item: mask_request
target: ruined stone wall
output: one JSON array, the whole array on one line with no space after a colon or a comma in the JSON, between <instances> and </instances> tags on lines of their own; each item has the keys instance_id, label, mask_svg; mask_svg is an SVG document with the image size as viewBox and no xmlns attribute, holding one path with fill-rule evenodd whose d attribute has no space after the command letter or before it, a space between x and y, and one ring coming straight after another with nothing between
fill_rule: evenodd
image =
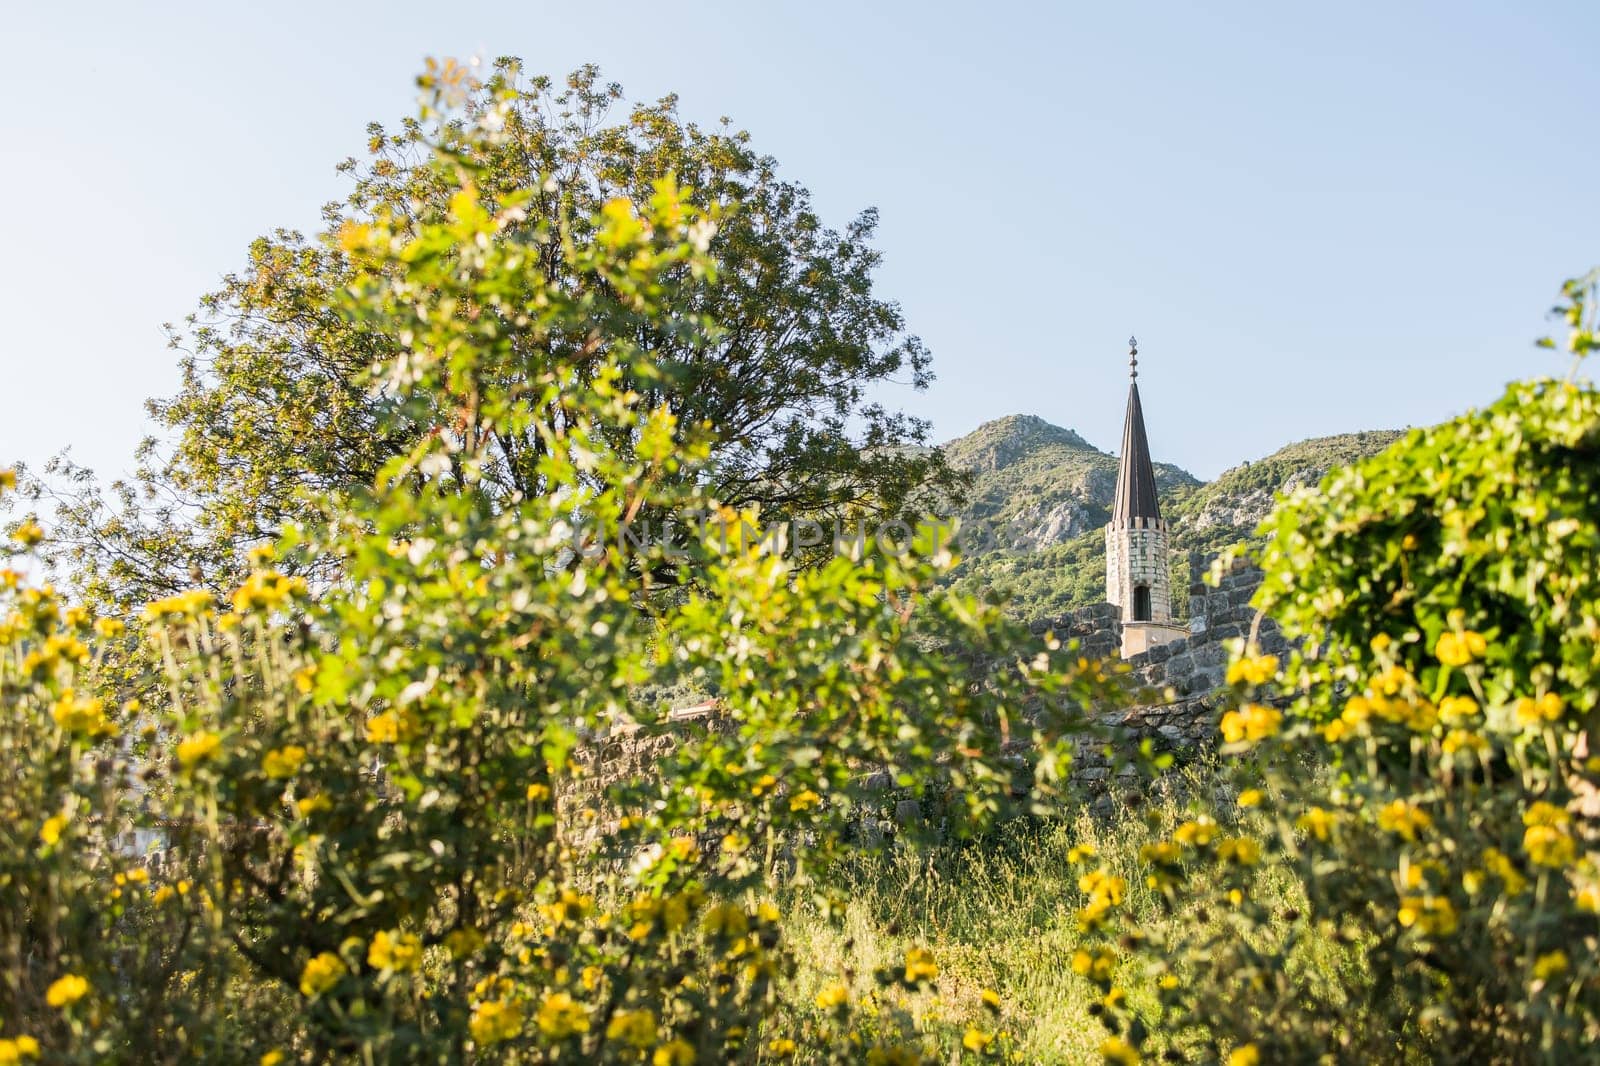
<instances>
[{"instance_id":1,"label":"ruined stone wall","mask_svg":"<svg viewBox=\"0 0 1600 1066\"><path fill-rule=\"evenodd\" d=\"M1071 779L1094 810L1106 811L1143 802L1151 786L1130 759L1147 740L1155 753L1173 753L1176 769L1207 752L1216 741L1230 640L1252 636L1263 653L1283 654L1288 646L1275 625L1248 605L1263 576L1258 569L1240 566L1223 576L1215 588L1195 580L1190 589L1190 636L1126 660L1132 704L1096 715L1097 735L1083 737L1076 744ZM673 720L648 728L629 727L585 745L574 755L585 767L584 783L570 799L579 807L597 803L604 782L646 773L679 744L683 729L724 727L714 701L674 711ZM1104 602L1030 623L1035 635L1050 632L1063 641L1076 641L1079 653L1090 659L1117 659L1122 638L1119 608ZM879 774L885 794L885 818L873 821L873 833L919 818L917 802L894 796L886 774ZM603 813L590 830L607 833L609 821Z\"/></svg>"}]
</instances>

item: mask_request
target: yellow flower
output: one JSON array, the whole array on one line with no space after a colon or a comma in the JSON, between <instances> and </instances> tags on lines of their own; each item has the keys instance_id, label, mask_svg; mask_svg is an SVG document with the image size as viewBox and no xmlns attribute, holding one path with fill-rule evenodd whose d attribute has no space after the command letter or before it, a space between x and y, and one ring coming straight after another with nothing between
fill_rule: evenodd
<instances>
[{"instance_id":1,"label":"yellow flower","mask_svg":"<svg viewBox=\"0 0 1600 1066\"><path fill-rule=\"evenodd\" d=\"M1525 830L1523 845L1531 861L1537 865L1560 870L1571 864L1577 855L1574 841L1563 829L1553 825L1535 824Z\"/></svg>"},{"instance_id":2,"label":"yellow flower","mask_svg":"<svg viewBox=\"0 0 1600 1066\"><path fill-rule=\"evenodd\" d=\"M1486 869L1502 881L1506 894L1510 896L1519 895L1526 887L1526 879L1507 856L1495 848L1486 848L1483 853L1483 862Z\"/></svg>"},{"instance_id":3,"label":"yellow flower","mask_svg":"<svg viewBox=\"0 0 1600 1066\"><path fill-rule=\"evenodd\" d=\"M1479 707L1475 700L1466 696L1447 696L1439 703L1439 716L1446 723L1452 725L1464 724L1477 716L1479 712Z\"/></svg>"},{"instance_id":4,"label":"yellow flower","mask_svg":"<svg viewBox=\"0 0 1600 1066\"><path fill-rule=\"evenodd\" d=\"M1119 1037L1111 1036L1102 1042L1099 1050L1106 1063L1116 1066L1138 1066L1140 1059L1139 1052L1131 1045Z\"/></svg>"},{"instance_id":5,"label":"yellow flower","mask_svg":"<svg viewBox=\"0 0 1600 1066\"><path fill-rule=\"evenodd\" d=\"M1564 972L1568 969L1569 961L1567 956L1562 950L1556 950L1540 956L1535 962L1533 969L1533 976L1538 980L1547 980Z\"/></svg>"},{"instance_id":6,"label":"yellow flower","mask_svg":"<svg viewBox=\"0 0 1600 1066\"><path fill-rule=\"evenodd\" d=\"M537 802L541 802L550 798L551 792L550 788L546 785L541 783L532 783L527 786L526 797L529 801Z\"/></svg>"},{"instance_id":7,"label":"yellow flower","mask_svg":"<svg viewBox=\"0 0 1600 1066\"><path fill-rule=\"evenodd\" d=\"M44 844L54 846L59 842L62 831L66 828L68 821L64 816L56 815L46 820L39 831L39 837Z\"/></svg>"},{"instance_id":8,"label":"yellow flower","mask_svg":"<svg viewBox=\"0 0 1600 1066\"><path fill-rule=\"evenodd\" d=\"M1276 674L1279 663L1278 657L1271 655L1252 658L1244 658L1233 661L1227 669L1226 684L1233 685L1241 682L1254 686L1265 684Z\"/></svg>"},{"instance_id":9,"label":"yellow flower","mask_svg":"<svg viewBox=\"0 0 1600 1066\"><path fill-rule=\"evenodd\" d=\"M1593 914L1600 913L1600 884L1590 884L1581 888L1574 897L1575 904L1581 912Z\"/></svg>"},{"instance_id":10,"label":"yellow flower","mask_svg":"<svg viewBox=\"0 0 1600 1066\"><path fill-rule=\"evenodd\" d=\"M657 1023L654 1013L647 1009L618 1011L607 1026L606 1035L607 1039L627 1044L636 1048L643 1049L654 1043L657 1029Z\"/></svg>"},{"instance_id":11,"label":"yellow flower","mask_svg":"<svg viewBox=\"0 0 1600 1066\"><path fill-rule=\"evenodd\" d=\"M31 519L26 519L12 533L13 538L25 547L31 547L44 539L44 530L37 522Z\"/></svg>"},{"instance_id":12,"label":"yellow flower","mask_svg":"<svg viewBox=\"0 0 1600 1066\"><path fill-rule=\"evenodd\" d=\"M251 575L232 597L233 609L241 614L257 611L269 611L282 605L287 601L305 594L306 586L304 578L291 578L269 571L262 571Z\"/></svg>"},{"instance_id":13,"label":"yellow flower","mask_svg":"<svg viewBox=\"0 0 1600 1066\"><path fill-rule=\"evenodd\" d=\"M1219 860L1245 866L1252 866L1258 864L1260 857L1260 846L1255 840L1244 837L1234 837L1225 839L1219 843L1217 853Z\"/></svg>"},{"instance_id":14,"label":"yellow flower","mask_svg":"<svg viewBox=\"0 0 1600 1066\"><path fill-rule=\"evenodd\" d=\"M1251 788L1243 791L1238 795L1236 803L1241 807L1248 808L1257 806L1263 801L1264 795L1260 789Z\"/></svg>"},{"instance_id":15,"label":"yellow flower","mask_svg":"<svg viewBox=\"0 0 1600 1066\"><path fill-rule=\"evenodd\" d=\"M963 1047L970 1051L980 1054L984 1053L995 1040L994 1034L986 1033L976 1028L969 1027L964 1034L962 1042Z\"/></svg>"},{"instance_id":16,"label":"yellow flower","mask_svg":"<svg viewBox=\"0 0 1600 1066\"><path fill-rule=\"evenodd\" d=\"M1414 927L1424 934L1438 936L1445 936L1455 932L1458 922L1452 902L1446 897L1428 895L1424 896L1411 896L1403 898L1396 918L1403 927L1410 928Z\"/></svg>"},{"instance_id":17,"label":"yellow flower","mask_svg":"<svg viewBox=\"0 0 1600 1066\"><path fill-rule=\"evenodd\" d=\"M368 964L379 970L402 972L414 970L419 966L422 955L422 945L419 937L413 934L403 933L391 934L386 931L380 931L373 937L367 957Z\"/></svg>"},{"instance_id":18,"label":"yellow flower","mask_svg":"<svg viewBox=\"0 0 1600 1066\"><path fill-rule=\"evenodd\" d=\"M1488 740L1482 736L1468 730L1458 729L1453 729L1442 739L1442 749L1445 754L1454 754L1459 751L1465 751L1479 753L1487 751L1491 746Z\"/></svg>"},{"instance_id":19,"label":"yellow flower","mask_svg":"<svg viewBox=\"0 0 1600 1066\"><path fill-rule=\"evenodd\" d=\"M815 998L816 1005L819 1009L830 1010L846 1005L849 1001L850 996L848 987L842 982L835 982L824 987Z\"/></svg>"},{"instance_id":20,"label":"yellow flower","mask_svg":"<svg viewBox=\"0 0 1600 1066\"><path fill-rule=\"evenodd\" d=\"M333 805L330 799L324 795L319 794L299 799L295 803L296 810L301 817L309 817L314 814L331 810Z\"/></svg>"},{"instance_id":21,"label":"yellow flower","mask_svg":"<svg viewBox=\"0 0 1600 1066\"><path fill-rule=\"evenodd\" d=\"M1537 699L1523 698L1516 701L1515 712L1519 724L1526 726L1536 726L1546 722L1558 721L1562 717L1565 707L1563 698L1554 693L1547 693Z\"/></svg>"},{"instance_id":22,"label":"yellow flower","mask_svg":"<svg viewBox=\"0 0 1600 1066\"><path fill-rule=\"evenodd\" d=\"M197 617L207 611L215 600L212 594L204 590L193 590L147 604L143 613L144 620L151 622L161 622L171 618Z\"/></svg>"},{"instance_id":23,"label":"yellow flower","mask_svg":"<svg viewBox=\"0 0 1600 1066\"><path fill-rule=\"evenodd\" d=\"M285 1060L285 1055L281 1050L273 1049L265 1053L260 1057L259 1066L280 1066Z\"/></svg>"},{"instance_id":24,"label":"yellow flower","mask_svg":"<svg viewBox=\"0 0 1600 1066\"><path fill-rule=\"evenodd\" d=\"M1310 807L1296 820L1296 826L1319 841L1327 842L1331 831L1337 821L1336 816L1320 807Z\"/></svg>"},{"instance_id":25,"label":"yellow flower","mask_svg":"<svg viewBox=\"0 0 1600 1066\"><path fill-rule=\"evenodd\" d=\"M58 979L49 986L46 992L46 1002L53 1008L62 1009L80 1001L88 992L90 987L86 979L80 976L69 974Z\"/></svg>"},{"instance_id":26,"label":"yellow flower","mask_svg":"<svg viewBox=\"0 0 1600 1066\"><path fill-rule=\"evenodd\" d=\"M411 740L415 733L415 726L410 716L404 712L390 710L379 714L368 720L366 727L366 738L370 743L391 744Z\"/></svg>"},{"instance_id":27,"label":"yellow flower","mask_svg":"<svg viewBox=\"0 0 1600 1066\"><path fill-rule=\"evenodd\" d=\"M0 468L0 490L11 490L15 488L17 483L15 470L11 468Z\"/></svg>"},{"instance_id":28,"label":"yellow flower","mask_svg":"<svg viewBox=\"0 0 1600 1066\"><path fill-rule=\"evenodd\" d=\"M914 984L924 981L931 981L937 978L939 969L931 953L924 948L911 948L905 957L904 980L906 984Z\"/></svg>"},{"instance_id":29,"label":"yellow flower","mask_svg":"<svg viewBox=\"0 0 1600 1066\"><path fill-rule=\"evenodd\" d=\"M1202 815L1195 819L1182 823L1174 832L1174 840L1182 845L1196 847L1208 846L1215 834L1216 824L1209 816Z\"/></svg>"},{"instance_id":30,"label":"yellow flower","mask_svg":"<svg viewBox=\"0 0 1600 1066\"><path fill-rule=\"evenodd\" d=\"M285 779L297 775L307 755L306 749L298 745L289 745L269 751L262 760L263 771L269 779Z\"/></svg>"},{"instance_id":31,"label":"yellow flower","mask_svg":"<svg viewBox=\"0 0 1600 1066\"><path fill-rule=\"evenodd\" d=\"M1392 801L1379 811L1377 821L1380 828L1396 834L1409 841L1415 841L1418 830L1427 828L1432 825L1431 817L1423 810L1403 800L1397 799Z\"/></svg>"},{"instance_id":32,"label":"yellow flower","mask_svg":"<svg viewBox=\"0 0 1600 1066\"><path fill-rule=\"evenodd\" d=\"M180 765L185 771L193 770L199 763L211 759L221 747L221 738L213 732L201 731L186 738L178 744L177 754Z\"/></svg>"},{"instance_id":33,"label":"yellow flower","mask_svg":"<svg viewBox=\"0 0 1600 1066\"><path fill-rule=\"evenodd\" d=\"M1282 717L1279 711L1261 704L1250 703L1235 711L1229 711L1222 717L1221 730L1227 743L1253 743L1269 738L1277 732Z\"/></svg>"},{"instance_id":34,"label":"yellow flower","mask_svg":"<svg viewBox=\"0 0 1600 1066\"><path fill-rule=\"evenodd\" d=\"M1114 973L1116 959L1112 953L1106 950L1097 948L1092 953L1082 949L1075 951L1071 964L1074 972L1089 979L1095 983L1103 985L1109 983Z\"/></svg>"},{"instance_id":35,"label":"yellow flower","mask_svg":"<svg viewBox=\"0 0 1600 1066\"><path fill-rule=\"evenodd\" d=\"M1466 630L1459 632L1447 632L1440 635L1435 647L1435 656L1442 664L1450 666L1463 666L1486 654L1487 646L1485 638L1475 631Z\"/></svg>"},{"instance_id":36,"label":"yellow flower","mask_svg":"<svg viewBox=\"0 0 1600 1066\"><path fill-rule=\"evenodd\" d=\"M1097 852L1093 845L1085 844L1072 847L1069 851L1067 857L1069 864L1079 865L1096 856Z\"/></svg>"},{"instance_id":37,"label":"yellow flower","mask_svg":"<svg viewBox=\"0 0 1600 1066\"><path fill-rule=\"evenodd\" d=\"M791 811L800 812L808 810L816 806L821 800L820 795L813 790L805 789L791 798L789 805Z\"/></svg>"},{"instance_id":38,"label":"yellow flower","mask_svg":"<svg viewBox=\"0 0 1600 1066\"><path fill-rule=\"evenodd\" d=\"M797 1049L797 1044L790 1038L776 1038L768 1043L768 1051L776 1057L783 1058L793 1056Z\"/></svg>"},{"instance_id":39,"label":"yellow flower","mask_svg":"<svg viewBox=\"0 0 1600 1066\"><path fill-rule=\"evenodd\" d=\"M1570 815L1565 809L1545 801L1535 801L1524 813L1522 819L1525 826L1564 826L1570 822Z\"/></svg>"},{"instance_id":40,"label":"yellow flower","mask_svg":"<svg viewBox=\"0 0 1600 1066\"><path fill-rule=\"evenodd\" d=\"M337 985L348 972L348 968L339 957L329 952L323 952L308 960L301 974L299 985L300 992L308 998L315 998L327 992Z\"/></svg>"},{"instance_id":41,"label":"yellow flower","mask_svg":"<svg viewBox=\"0 0 1600 1066\"><path fill-rule=\"evenodd\" d=\"M77 735L89 736L114 735L117 728L105 717L103 700L96 698L78 698L72 688L66 688L52 708L52 719L66 732Z\"/></svg>"},{"instance_id":42,"label":"yellow flower","mask_svg":"<svg viewBox=\"0 0 1600 1066\"><path fill-rule=\"evenodd\" d=\"M39 1058L40 1050L37 1040L30 1036L20 1036L14 1039L0 1039L0 1066L17 1066L25 1058Z\"/></svg>"},{"instance_id":43,"label":"yellow flower","mask_svg":"<svg viewBox=\"0 0 1600 1066\"><path fill-rule=\"evenodd\" d=\"M479 1045L487 1045L511 1039L520 1034L524 1023L522 1005L513 1001L495 1000L476 1004L469 1019L469 1033Z\"/></svg>"},{"instance_id":44,"label":"yellow flower","mask_svg":"<svg viewBox=\"0 0 1600 1066\"><path fill-rule=\"evenodd\" d=\"M1260 1059L1260 1052L1254 1043L1248 1043L1233 1050L1226 1060L1227 1066L1258 1066Z\"/></svg>"},{"instance_id":45,"label":"yellow flower","mask_svg":"<svg viewBox=\"0 0 1600 1066\"><path fill-rule=\"evenodd\" d=\"M652 1066L692 1066L696 1057L694 1047L679 1037L657 1048L652 1056Z\"/></svg>"},{"instance_id":46,"label":"yellow flower","mask_svg":"<svg viewBox=\"0 0 1600 1066\"><path fill-rule=\"evenodd\" d=\"M112 618L98 618L94 624L95 633L105 639L113 639L119 637L125 632L126 626L121 620Z\"/></svg>"},{"instance_id":47,"label":"yellow flower","mask_svg":"<svg viewBox=\"0 0 1600 1066\"><path fill-rule=\"evenodd\" d=\"M989 989L983 989L980 993L980 998L984 1006L997 1013L1001 1010L1002 1004L1000 996L994 991Z\"/></svg>"},{"instance_id":48,"label":"yellow flower","mask_svg":"<svg viewBox=\"0 0 1600 1066\"><path fill-rule=\"evenodd\" d=\"M588 1031L590 1024L586 1009L566 992L555 992L547 995L541 1003L536 1016L536 1022L541 1032L550 1039L560 1040Z\"/></svg>"}]
</instances>

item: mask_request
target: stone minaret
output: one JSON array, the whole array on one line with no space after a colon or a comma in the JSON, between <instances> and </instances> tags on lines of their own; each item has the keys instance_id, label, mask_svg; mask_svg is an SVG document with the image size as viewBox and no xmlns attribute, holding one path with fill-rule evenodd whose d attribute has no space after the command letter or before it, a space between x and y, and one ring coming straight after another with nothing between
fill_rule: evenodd
<instances>
[{"instance_id":1,"label":"stone minaret","mask_svg":"<svg viewBox=\"0 0 1600 1066\"><path fill-rule=\"evenodd\" d=\"M1137 385L1137 341L1130 337L1130 387L1111 522L1107 527L1107 601L1120 608L1122 627L1122 654L1125 658L1187 635L1187 629L1172 623L1167 523L1160 516L1155 479Z\"/></svg>"}]
</instances>

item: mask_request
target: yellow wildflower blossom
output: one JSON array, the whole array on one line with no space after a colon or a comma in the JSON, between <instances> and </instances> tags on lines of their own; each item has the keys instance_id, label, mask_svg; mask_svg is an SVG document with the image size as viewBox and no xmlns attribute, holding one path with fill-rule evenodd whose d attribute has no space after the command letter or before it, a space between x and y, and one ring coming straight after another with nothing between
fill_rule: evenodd
<instances>
[{"instance_id":1,"label":"yellow wildflower blossom","mask_svg":"<svg viewBox=\"0 0 1600 1066\"><path fill-rule=\"evenodd\" d=\"M328 952L322 952L308 960L303 969L299 983L299 991L308 998L315 998L324 994L336 986L348 972L348 968L338 956Z\"/></svg>"},{"instance_id":2,"label":"yellow wildflower blossom","mask_svg":"<svg viewBox=\"0 0 1600 1066\"><path fill-rule=\"evenodd\" d=\"M586 1008L565 992L554 992L545 996L538 1009L535 1020L540 1032L549 1039L560 1040L589 1031L590 1022Z\"/></svg>"},{"instance_id":3,"label":"yellow wildflower blossom","mask_svg":"<svg viewBox=\"0 0 1600 1066\"><path fill-rule=\"evenodd\" d=\"M113 735L117 732L116 726L108 720L104 712L104 701L98 698L77 697L73 688L66 688L52 707L52 718L64 731L76 735L91 737Z\"/></svg>"},{"instance_id":4,"label":"yellow wildflower blossom","mask_svg":"<svg viewBox=\"0 0 1600 1066\"><path fill-rule=\"evenodd\" d=\"M277 780L293 777L298 773L308 753L302 745L287 745L268 752L263 758L262 763L263 771L268 778Z\"/></svg>"},{"instance_id":5,"label":"yellow wildflower blossom","mask_svg":"<svg viewBox=\"0 0 1600 1066\"><path fill-rule=\"evenodd\" d=\"M37 522L31 519L26 519L13 531L12 538L25 547L30 547L39 543L44 539L44 530Z\"/></svg>"},{"instance_id":6,"label":"yellow wildflower blossom","mask_svg":"<svg viewBox=\"0 0 1600 1066\"><path fill-rule=\"evenodd\" d=\"M1243 683L1254 686L1265 684L1276 674L1279 663L1278 658L1272 654L1262 656L1237 659L1230 664L1227 670L1226 681L1228 685Z\"/></svg>"},{"instance_id":7,"label":"yellow wildflower blossom","mask_svg":"<svg viewBox=\"0 0 1600 1066\"><path fill-rule=\"evenodd\" d=\"M1261 853L1259 844L1255 840L1244 837L1231 837L1223 840L1219 843L1217 853L1219 860L1245 866L1254 866L1259 862Z\"/></svg>"},{"instance_id":8,"label":"yellow wildflower blossom","mask_svg":"<svg viewBox=\"0 0 1600 1066\"><path fill-rule=\"evenodd\" d=\"M1576 856L1576 844L1563 828L1545 824L1534 824L1525 830L1523 845L1532 863L1548 868L1561 869L1571 865Z\"/></svg>"},{"instance_id":9,"label":"yellow wildflower blossom","mask_svg":"<svg viewBox=\"0 0 1600 1066\"><path fill-rule=\"evenodd\" d=\"M1396 918L1403 927L1414 928L1427 935L1438 936L1448 936L1456 930L1458 922L1457 913L1448 897L1425 895L1403 897Z\"/></svg>"},{"instance_id":10,"label":"yellow wildflower blossom","mask_svg":"<svg viewBox=\"0 0 1600 1066\"><path fill-rule=\"evenodd\" d=\"M1480 634L1470 629L1459 632L1447 632L1440 635L1435 647L1435 656L1442 664L1450 666L1463 666L1483 657L1487 649L1486 639Z\"/></svg>"},{"instance_id":11,"label":"yellow wildflower blossom","mask_svg":"<svg viewBox=\"0 0 1600 1066\"><path fill-rule=\"evenodd\" d=\"M1282 717L1279 711L1261 704L1250 703L1237 710L1228 712L1222 717L1221 730L1227 743L1253 743L1272 737L1278 730Z\"/></svg>"},{"instance_id":12,"label":"yellow wildflower blossom","mask_svg":"<svg viewBox=\"0 0 1600 1066\"><path fill-rule=\"evenodd\" d=\"M488 1045L512 1039L521 1033L524 1023L523 1009L516 1001L493 1000L480 1003L475 1006L468 1022L469 1031L474 1041L481 1045Z\"/></svg>"},{"instance_id":13,"label":"yellow wildflower blossom","mask_svg":"<svg viewBox=\"0 0 1600 1066\"><path fill-rule=\"evenodd\" d=\"M1569 965L1569 960L1564 951L1556 950L1542 955L1537 958L1533 967L1533 976L1538 980L1548 980L1565 972Z\"/></svg>"},{"instance_id":14,"label":"yellow wildflower blossom","mask_svg":"<svg viewBox=\"0 0 1600 1066\"><path fill-rule=\"evenodd\" d=\"M1105 1062L1114 1066L1138 1066L1141 1060L1139 1053L1133 1046L1119 1037L1112 1036L1105 1039L1101 1044L1099 1050Z\"/></svg>"},{"instance_id":15,"label":"yellow wildflower blossom","mask_svg":"<svg viewBox=\"0 0 1600 1066\"><path fill-rule=\"evenodd\" d=\"M86 979L78 975L68 974L54 981L46 990L46 1002L50 1006L59 1010L73 1005L87 995L90 987Z\"/></svg>"},{"instance_id":16,"label":"yellow wildflower blossom","mask_svg":"<svg viewBox=\"0 0 1600 1066\"><path fill-rule=\"evenodd\" d=\"M1525 726L1536 726L1560 720L1565 710L1565 703L1562 697L1554 693L1547 693L1535 699L1523 697L1515 702L1515 713L1518 723Z\"/></svg>"},{"instance_id":17,"label":"yellow wildflower blossom","mask_svg":"<svg viewBox=\"0 0 1600 1066\"><path fill-rule=\"evenodd\" d=\"M1260 1051L1254 1043L1247 1043L1231 1051L1226 1061L1226 1066L1259 1066L1260 1060Z\"/></svg>"},{"instance_id":18,"label":"yellow wildflower blossom","mask_svg":"<svg viewBox=\"0 0 1600 1066\"><path fill-rule=\"evenodd\" d=\"M383 971L405 972L415 970L420 965L422 954L422 942L415 934L380 931L374 936L369 948L367 959L369 965Z\"/></svg>"},{"instance_id":19,"label":"yellow wildflower blossom","mask_svg":"<svg viewBox=\"0 0 1600 1066\"><path fill-rule=\"evenodd\" d=\"M924 948L914 947L907 951L904 968L904 981L908 984L914 984L924 981L931 981L937 978L939 969L931 953Z\"/></svg>"},{"instance_id":20,"label":"yellow wildflower blossom","mask_svg":"<svg viewBox=\"0 0 1600 1066\"><path fill-rule=\"evenodd\" d=\"M816 1007L823 1010L832 1010L848 1004L850 996L848 987L843 982L834 982L824 987L815 998Z\"/></svg>"},{"instance_id":21,"label":"yellow wildflower blossom","mask_svg":"<svg viewBox=\"0 0 1600 1066\"><path fill-rule=\"evenodd\" d=\"M46 845L55 846L59 841L62 833L69 821L63 816L56 815L47 819L43 824L39 832L39 838Z\"/></svg>"},{"instance_id":22,"label":"yellow wildflower blossom","mask_svg":"<svg viewBox=\"0 0 1600 1066\"><path fill-rule=\"evenodd\" d=\"M186 771L193 770L197 765L214 757L221 745L221 738L215 733L207 731L200 731L186 738L177 745L177 756L181 767Z\"/></svg>"},{"instance_id":23,"label":"yellow wildflower blossom","mask_svg":"<svg viewBox=\"0 0 1600 1066\"><path fill-rule=\"evenodd\" d=\"M1439 702L1439 716L1447 725L1462 725L1477 717L1480 709L1477 703L1473 698L1465 696L1447 696Z\"/></svg>"},{"instance_id":24,"label":"yellow wildflower blossom","mask_svg":"<svg viewBox=\"0 0 1600 1066\"><path fill-rule=\"evenodd\" d=\"M1397 799L1392 801L1380 810L1377 816L1377 821L1380 828L1396 834L1409 841L1414 841L1419 830L1432 826L1432 819L1425 811L1404 800Z\"/></svg>"},{"instance_id":25,"label":"yellow wildflower blossom","mask_svg":"<svg viewBox=\"0 0 1600 1066\"><path fill-rule=\"evenodd\" d=\"M657 1030L657 1023L654 1013L647 1009L620 1011L614 1015L606 1030L607 1039L641 1049L647 1048L654 1043Z\"/></svg>"},{"instance_id":26,"label":"yellow wildflower blossom","mask_svg":"<svg viewBox=\"0 0 1600 1066\"><path fill-rule=\"evenodd\" d=\"M1216 824L1209 816L1201 815L1195 819L1181 823L1174 832L1174 840L1185 846L1202 847L1209 845L1216 832Z\"/></svg>"},{"instance_id":27,"label":"yellow wildflower blossom","mask_svg":"<svg viewBox=\"0 0 1600 1066\"><path fill-rule=\"evenodd\" d=\"M212 606L214 598L210 592L203 590L193 590L147 604L142 615L146 621L157 623L176 618L196 617L202 614Z\"/></svg>"},{"instance_id":28,"label":"yellow wildflower blossom","mask_svg":"<svg viewBox=\"0 0 1600 1066\"><path fill-rule=\"evenodd\" d=\"M821 801L821 796L816 792L810 789L806 789L791 797L789 804L790 811L801 812L809 810L816 806Z\"/></svg>"},{"instance_id":29,"label":"yellow wildflower blossom","mask_svg":"<svg viewBox=\"0 0 1600 1066\"><path fill-rule=\"evenodd\" d=\"M983 1054L995 1040L994 1034L984 1032L974 1027L969 1027L964 1034L962 1044L964 1048L978 1054Z\"/></svg>"}]
</instances>

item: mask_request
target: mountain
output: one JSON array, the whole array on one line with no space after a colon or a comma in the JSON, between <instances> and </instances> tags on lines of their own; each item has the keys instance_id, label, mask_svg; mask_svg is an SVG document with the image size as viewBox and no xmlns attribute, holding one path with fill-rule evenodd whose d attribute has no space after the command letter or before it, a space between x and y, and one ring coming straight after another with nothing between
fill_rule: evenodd
<instances>
[{"instance_id":1,"label":"mountain","mask_svg":"<svg viewBox=\"0 0 1600 1066\"><path fill-rule=\"evenodd\" d=\"M1117 457L1094 447L1075 432L1030 415L1013 415L990 422L942 446L950 463L974 476L969 501L963 513L963 558L951 580L962 591L998 593L1007 597L1013 613L1031 620L1104 599L1104 526L1109 520L1117 473ZM1269 456L1227 470L1214 481L1203 483L1176 465L1155 464L1162 513L1169 523L1175 610L1186 616L1190 552L1208 556L1251 535L1270 510L1276 493L1303 484L1316 484L1331 469L1377 453L1401 435L1393 431L1371 431L1309 440L1290 445Z\"/></svg>"}]
</instances>

